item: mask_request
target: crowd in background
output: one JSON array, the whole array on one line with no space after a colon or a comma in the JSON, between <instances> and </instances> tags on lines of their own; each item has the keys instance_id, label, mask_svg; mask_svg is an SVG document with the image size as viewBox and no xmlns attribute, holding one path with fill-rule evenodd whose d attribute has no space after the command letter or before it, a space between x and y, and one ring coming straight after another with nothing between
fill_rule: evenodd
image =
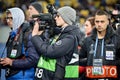
<instances>
[{"instance_id":1,"label":"crowd in background","mask_svg":"<svg viewBox=\"0 0 120 80\"><path fill-rule=\"evenodd\" d=\"M54 4L56 8L57 8L67 5L71 6L75 9L76 9L78 17L78 21L82 24L86 21L84 20L90 16L94 15L94 13L95 13L97 9L107 10L111 10L115 9L115 4L116 4L120 3L120 1L118 0L0 0L0 14L1 24L3 24L4 18L4 13L6 9L12 7L17 6L21 8L27 13L28 6L31 2L38 1L42 4L44 11L45 12L47 12L46 6L48 5L46 4Z\"/></svg>"},{"instance_id":2,"label":"crowd in background","mask_svg":"<svg viewBox=\"0 0 120 80\"><path fill-rule=\"evenodd\" d=\"M1 50L3 53L3 49L5 45L6 44L1 44L2 41L7 39L7 37L9 36L3 36L5 35L4 32L5 31L7 32L5 32L6 34L7 35L8 35L10 31L11 30L7 31L6 31L7 30L1 31L2 30L1 28L6 27L7 25L5 18L6 18L5 11L9 8L16 6L21 8L22 9L23 9L26 14L27 15L28 15L27 9L28 11L28 5L33 2L37 1L41 2L40 3L43 7L43 12L46 13L47 11L47 7L46 9L47 4L54 4L55 8L64 7L62 6L68 5L74 8L75 9L76 9L78 17L77 20L78 20L78 24L79 22L82 28L83 26L84 25L86 20L90 17L93 16L96 11L96 10L100 9L102 10L113 11L111 10L115 9L115 5L118 4L120 4L120 0L0 0L0 44L0 50L1 48L0 52ZM25 18L28 19L27 17ZM5 29L7 28L3 28Z\"/></svg>"},{"instance_id":3,"label":"crowd in background","mask_svg":"<svg viewBox=\"0 0 120 80\"><path fill-rule=\"evenodd\" d=\"M77 19L81 26L83 26L83 23L84 25L86 19L89 17L93 16L96 11L96 10L100 9L104 10L111 11L114 9L115 9L115 5L118 4L120 4L120 0L0 0L0 27L7 26L5 18L5 13L6 9L16 6L21 7L19 8L23 9L27 16L28 14L28 5L32 2L39 1L40 3L43 7L44 14L45 12L46 14L47 10L46 6L49 4L54 4L55 8L58 8L63 6L68 5L74 8L75 9L76 9L78 17ZM26 18L27 20L27 17Z\"/></svg>"}]
</instances>

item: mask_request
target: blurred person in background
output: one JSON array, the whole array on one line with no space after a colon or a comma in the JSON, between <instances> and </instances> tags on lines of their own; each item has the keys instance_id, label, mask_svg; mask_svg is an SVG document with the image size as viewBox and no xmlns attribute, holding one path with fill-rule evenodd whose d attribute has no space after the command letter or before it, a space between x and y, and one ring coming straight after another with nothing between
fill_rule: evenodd
<instances>
[{"instance_id":1,"label":"blurred person in background","mask_svg":"<svg viewBox=\"0 0 120 80\"><path fill-rule=\"evenodd\" d=\"M87 18L84 24L85 32L85 37L87 37L91 35L92 31L95 26L94 19L94 17L90 17L88 18ZM86 70L85 66L87 62L87 58L79 58L79 74L80 80L84 80L85 78L85 72Z\"/></svg>"},{"instance_id":2,"label":"blurred person in background","mask_svg":"<svg viewBox=\"0 0 120 80\"><path fill-rule=\"evenodd\" d=\"M106 8L106 10L111 16L111 20L112 18L111 22L111 26L112 26L114 30L118 32L118 29L120 25L120 4L115 4L115 6L113 10L110 10ZM119 30L119 32L120 32L120 31Z\"/></svg>"},{"instance_id":3,"label":"blurred person in background","mask_svg":"<svg viewBox=\"0 0 120 80\"><path fill-rule=\"evenodd\" d=\"M84 24L86 37L90 35L92 31L95 26L94 19L94 17L90 17L87 19L86 20Z\"/></svg>"},{"instance_id":4,"label":"blurred person in background","mask_svg":"<svg viewBox=\"0 0 120 80\"><path fill-rule=\"evenodd\" d=\"M28 7L28 21L30 21L34 19L34 18L31 17L34 15L38 15L43 12L43 10L41 4L38 2L35 2L31 3Z\"/></svg>"},{"instance_id":5,"label":"blurred person in background","mask_svg":"<svg viewBox=\"0 0 120 80\"><path fill-rule=\"evenodd\" d=\"M113 16L111 17L115 19L114 20L112 24L114 29L116 30L116 33L120 35L120 4L116 4L115 6L116 8L112 10L111 15Z\"/></svg>"}]
</instances>

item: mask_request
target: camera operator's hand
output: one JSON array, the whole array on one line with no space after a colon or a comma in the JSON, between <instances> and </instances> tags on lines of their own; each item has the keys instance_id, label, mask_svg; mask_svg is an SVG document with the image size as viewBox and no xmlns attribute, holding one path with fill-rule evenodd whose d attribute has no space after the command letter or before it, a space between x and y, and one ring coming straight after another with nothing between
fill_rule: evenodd
<instances>
[{"instance_id":1,"label":"camera operator's hand","mask_svg":"<svg viewBox=\"0 0 120 80\"><path fill-rule=\"evenodd\" d=\"M43 30L40 30L39 32L39 22L37 21L35 21L34 27L32 32L32 36L39 35L41 35L43 32Z\"/></svg>"},{"instance_id":2,"label":"camera operator's hand","mask_svg":"<svg viewBox=\"0 0 120 80\"><path fill-rule=\"evenodd\" d=\"M6 65L11 66L12 66L13 59L7 58L1 58L0 60L0 64L4 65L2 66L8 66Z\"/></svg>"}]
</instances>

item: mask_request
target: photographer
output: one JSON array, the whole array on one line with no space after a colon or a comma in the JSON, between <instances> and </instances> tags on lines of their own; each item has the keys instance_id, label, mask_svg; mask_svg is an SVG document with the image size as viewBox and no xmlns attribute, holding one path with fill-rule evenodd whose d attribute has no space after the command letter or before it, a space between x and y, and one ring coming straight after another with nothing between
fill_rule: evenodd
<instances>
[{"instance_id":1,"label":"photographer","mask_svg":"<svg viewBox=\"0 0 120 80\"><path fill-rule=\"evenodd\" d=\"M6 76L7 80L34 80L34 70L35 72L34 68L36 67L37 62L39 58L39 55L37 53L30 40L31 37L30 32L31 34L30 28L27 28L31 26L26 27L23 22L24 22L25 18L24 14L22 10L18 8L11 8L7 10L7 19L6 17L8 25L11 27L12 31L10 35L7 44L6 42L7 46L6 45L7 49L7 58L1 58L1 60L0 64L2 64L6 69ZM38 14L42 12L42 8L40 4L36 3L33 3L29 6L32 7L29 11L33 11L35 13L31 13L31 15L36 14ZM36 6L37 8L39 10L36 10Z\"/></svg>"},{"instance_id":2,"label":"photographer","mask_svg":"<svg viewBox=\"0 0 120 80\"><path fill-rule=\"evenodd\" d=\"M111 14L111 18L113 19L112 25L114 29L115 31L116 29L116 32L120 34L118 29L120 26L120 4L116 4L115 7L115 9L111 11L108 11L109 14Z\"/></svg>"},{"instance_id":3,"label":"photographer","mask_svg":"<svg viewBox=\"0 0 120 80\"><path fill-rule=\"evenodd\" d=\"M114 26L116 27L112 27L116 30L116 33L120 35L120 9L118 10L114 10L113 9L112 14L115 18L114 23L113 21L113 26Z\"/></svg>"},{"instance_id":4,"label":"photographer","mask_svg":"<svg viewBox=\"0 0 120 80\"><path fill-rule=\"evenodd\" d=\"M50 38L49 42L47 41L43 41L45 37L40 35L44 33L44 30L40 30L39 32L39 26L40 26L38 22L36 20L33 31L32 32L32 36L31 40L37 51L42 56L39 59L35 75L36 79L37 80L70 80L70 79L74 80L78 80L78 75L79 77L78 70L78 63L77 63L79 59L78 56L78 44L80 37L80 31L79 27L78 27L74 25L76 18L76 11L72 8L68 6L64 6L64 7L58 9L57 12L56 16L54 17L56 22L56 25L61 27L62 29L60 33L55 35L51 38Z\"/></svg>"}]
</instances>

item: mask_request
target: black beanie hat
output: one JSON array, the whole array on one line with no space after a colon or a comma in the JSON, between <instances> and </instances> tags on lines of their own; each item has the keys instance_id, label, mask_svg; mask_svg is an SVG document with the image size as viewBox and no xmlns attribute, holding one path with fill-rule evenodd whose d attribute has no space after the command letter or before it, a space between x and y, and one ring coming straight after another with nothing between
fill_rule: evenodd
<instances>
[{"instance_id":1,"label":"black beanie hat","mask_svg":"<svg viewBox=\"0 0 120 80\"><path fill-rule=\"evenodd\" d=\"M42 8L41 4L38 3L40 2L34 2L29 5L33 6L39 13L42 13Z\"/></svg>"}]
</instances>

